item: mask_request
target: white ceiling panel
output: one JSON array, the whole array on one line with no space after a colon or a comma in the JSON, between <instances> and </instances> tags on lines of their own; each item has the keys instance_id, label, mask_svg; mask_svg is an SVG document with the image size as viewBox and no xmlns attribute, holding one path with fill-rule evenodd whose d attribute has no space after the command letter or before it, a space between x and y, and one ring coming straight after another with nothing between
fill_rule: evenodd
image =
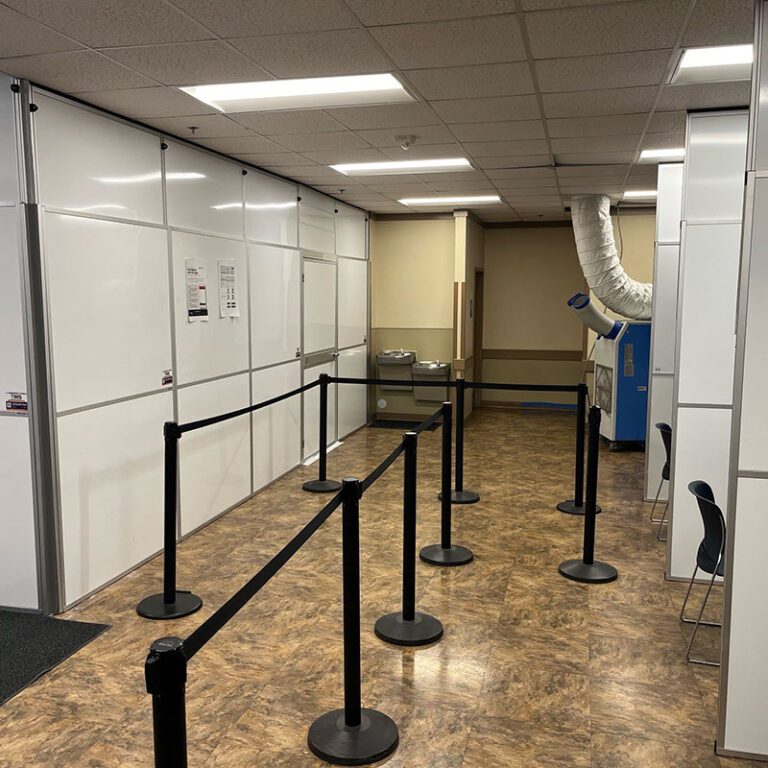
<instances>
[{"instance_id":1,"label":"white ceiling panel","mask_svg":"<svg viewBox=\"0 0 768 768\"><path fill-rule=\"evenodd\" d=\"M499 96L534 93L533 83L527 61L516 63L493 64L463 67L448 67L433 69L408 70L407 76L425 99L444 99Z\"/></svg>"},{"instance_id":2,"label":"white ceiling panel","mask_svg":"<svg viewBox=\"0 0 768 768\"><path fill-rule=\"evenodd\" d=\"M0 54L0 58L46 53L51 53L81 49L82 45L74 40L59 34L28 17L6 7L0 6Z\"/></svg>"},{"instance_id":3,"label":"white ceiling panel","mask_svg":"<svg viewBox=\"0 0 768 768\"><path fill-rule=\"evenodd\" d=\"M658 110L677 110L740 107L745 107L749 105L750 97L750 82L744 82L718 83L711 83L699 85L684 85L676 86L672 85L665 87L658 104Z\"/></svg>"},{"instance_id":4,"label":"white ceiling panel","mask_svg":"<svg viewBox=\"0 0 768 768\"><path fill-rule=\"evenodd\" d=\"M549 58L573 56L582 56L587 50L592 54L672 48L688 6L688 0L645 0L641 2L626 3L597 7L584 7L526 14L525 19L534 58Z\"/></svg>"},{"instance_id":5,"label":"white ceiling panel","mask_svg":"<svg viewBox=\"0 0 768 768\"><path fill-rule=\"evenodd\" d=\"M533 140L511 141L469 142L463 144L472 157L508 156L514 157L546 154L550 150L545 139L531 139Z\"/></svg>"},{"instance_id":6,"label":"white ceiling panel","mask_svg":"<svg viewBox=\"0 0 768 768\"><path fill-rule=\"evenodd\" d=\"M392 127L401 127L405 125L427 125L435 122L435 115L431 108L426 103L420 102L377 106L341 108L328 110L328 114L348 128L355 130L362 129L372 129Z\"/></svg>"},{"instance_id":7,"label":"white ceiling panel","mask_svg":"<svg viewBox=\"0 0 768 768\"><path fill-rule=\"evenodd\" d=\"M681 132L685 132L687 113L684 111L672 111L668 112L655 112L652 117L648 129L648 133L658 133Z\"/></svg>"},{"instance_id":8,"label":"white ceiling panel","mask_svg":"<svg viewBox=\"0 0 768 768\"><path fill-rule=\"evenodd\" d=\"M79 98L93 105L133 118L147 119L145 118L209 114L218 114L215 109L204 104L171 87L152 86L141 88L131 88L115 90L83 91L77 94Z\"/></svg>"},{"instance_id":9,"label":"white ceiling panel","mask_svg":"<svg viewBox=\"0 0 768 768\"><path fill-rule=\"evenodd\" d=\"M450 144L433 144L417 145L410 148L407 153L398 147L388 147L382 148L382 152L390 159L395 160L410 160L455 157L464 157L467 153L460 144L456 143ZM446 174L439 174L443 176Z\"/></svg>"},{"instance_id":10,"label":"white ceiling panel","mask_svg":"<svg viewBox=\"0 0 768 768\"><path fill-rule=\"evenodd\" d=\"M672 132L670 133L662 133L648 134L644 139L642 146L643 149L661 149L685 147L685 132Z\"/></svg>"},{"instance_id":11,"label":"white ceiling panel","mask_svg":"<svg viewBox=\"0 0 768 768\"><path fill-rule=\"evenodd\" d=\"M297 153L289 152L285 152L265 153L262 152L258 153L236 153L237 158L256 166L263 167L269 166L274 167L282 166L286 167L307 166L317 166L315 162Z\"/></svg>"},{"instance_id":12,"label":"white ceiling panel","mask_svg":"<svg viewBox=\"0 0 768 768\"><path fill-rule=\"evenodd\" d=\"M311 110L272 111L237 113L233 113L228 116L244 126L260 134L280 134L307 133L315 131L344 131L346 127L321 110Z\"/></svg>"},{"instance_id":13,"label":"white ceiling panel","mask_svg":"<svg viewBox=\"0 0 768 768\"><path fill-rule=\"evenodd\" d=\"M138 88L157 84L150 79L115 62L92 50L77 51L0 59L0 71L37 82L67 93L77 93L82 91L107 90L125 88Z\"/></svg>"},{"instance_id":14,"label":"white ceiling panel","mask_svg":"<svg viewBox=\"0 0 768 768\"><path fill-rule=\"evenodd\" d=\"M414 184L378 184L370 185L370 189L387 197L396 197L423 196L434 195L434 191L428 184L422 183L416 183Z\"/></svg>"},{"instance_id":15,"label":"white ceiling panel","mask_svg":"<svg viewBox=\"0 0 768 768\"><path fill-rule=\"evenodd\" d=\"M489 182L484 180L468 181L461 182L457 181L444 182L439 180L438 175L428 183L438 192L452 193L465 191L474 194L492 194L496 193L496 188Z\"/></svg>"},{"instance_id":16,"label":"white ceiling panel","mask_svg":"<svg viewBox=\"0 0 768 768\"><path fill-rule=\"evenodd\" d=\"M332 150L356 149L368 147L368 143L351 131L331 131L329 132L320 132L296 134L279 134L270 136L271 139L288 149L298 152Z\"/></svg>"},{"instance_id":17,"label":"white ceiling panel","mask_svg":"<svg viewBox=\"0 0 768 768\"><path fill-rule=\"evenodd\" d=\"M569 8L579 6L592 6L607 5L619 2L634 2L634 0L521 0L523 10L530 11L539 10Z\"/></svg>"},{"instance_id":18,"label":"white ceiling panel","mask_svg":"<svg viewBox=\"0 0 768 768\"><path fill-rule=\"evenodd\" d=\"M391 63L364 30L337 30L333 31L319 31L286 35L273 35L231 40L232 44L250 58L278 78L307 77L383 72L391 69Z\"/></svg>"},{"instance_id":19,"label":"white ceiling panel","mask_svg":"<svg viewBox=\"0 0 768 768\"><path fill-rule=\"evenodd\" d=\"M670 59L670 50L660 50L558 59L541 60L535 63L540 88L544 93L551 92L598 90L609 88L621 88L660 84L666 74Z\"/></svg>"},{"instance_id":20,"label":"white ceiling panel","mask_svg":"<svg viewBox=\"0 0 768 768\"><path fill-rule=\"evenodd\" d=\"M628 164L632 162L634 157L634 152L630 151L620 152L608 152L598 151L596 152L568 153L556 153L556 159L558 163L573 165L600 165L608 163Z\"/></svg>"},{"instance_id":21,"label":"white ceiling panel","mask_svg":"<svg viewBox=\"0 0 768 768\"><path fill-rule=\"evenodd\" d=\"M602 152L623 151L636 149L641 135L631 135L613 135L600 137L599 141L595 141L595 137L567 138L554 138L551 143L553 152L559 154L566 153L590 152L598 149Z\"/></svg>"},{"instance_id":22,"label":"white ceiling panel","mask_svg":"<svg viewBox=\"0 0 768 768\"><path fill-rule=\"evenodd\" d=\"M357 20L342 0L174 0L174 3L221 37L245 37L259 35L352 28L359 26Z\"/></svg>"},{"instance_id":23,"label":"white ceiling panel","mask_svg":"<svg viewBox=\"0 0 768 768\"><path fill-rule=\"evenodd\" d=\"M432 106L437 114L447 123L465 123L527 120L540 117L540 112L536 96L532 94L524 95L474 99L475 98L433 101Z\"/></svg>"},{"instance_id":24,"label":"white ceiling panel","mask_svg":"<svg viewBox=\"0 0 768 768\"><path fill-rule=\"evenodd\" d=\"M372 148L361 148L359 149L348 149L313 151L301 152L308 158L324 166L335 164L351 162L365 162L384 161L390 158L380 150ZM334 178L345 178L344 176L335 171L328 169L328 174Z\"/></svg>"},{"instance_id":25,"label":"white ceiling panel","mask_svg":"<svg viewBox=\"0 0 768 768\"><path fill-rule=\"evenodd\" d=\"M505 180L527 186L537 186L542 185L546 186L555 183L555 172L553 168L525 168L521 169L511 169L489 170L487 174L490 179L494 181L500 186L511 186L511 184L503 184Z\"/></svg>"},{"instance_id":26,"label":"white ceiling panel","mask_svg":"<svg viewBox=\"0 0 768 768\"><path fill-rule=\"evenodd\" d=\"M683 40L684 46L698 46L749 43L753 42L755 4L753 0L697 0L693 13Z\"/></svg>"},{"instance_id":27,"label":"white ceiling panel","mask_svg":"<svg viewBox=\"0 0 768 768\"><path fill-rule=\"evenodd\" d=\"M657 92L657 87L639 87L637 88L616 88L574 92L565 91L551 94L545 93L542 98L545 115L550 118L577 116L592 116L647 112L651 109Z\"/></svg>"},{"instance_id":28,"label":"white ceiling panel","mask_svg":"<svg viewBox=\"0 0 768 768\"><path fill-rule=\"evenodd\" d=\"M145 122L161 131L190 140L196 139L251 135L248 129L224 115L218 114L211 115L200 115L189 117L166 117L146 118ZM192 130L193 126L196 130Z\"/></svg>"},{"instance_id":29,"label":"white ceiling panel","mask_svg":"<svg viewBox=\"0 0 768 768\"><path fill-rule=\"evenodd\" d=\"M262 152L276 153L280 153L282 150L281 146L270 140L264 137L253 134L248 136L236 137L228 137L205 139L201 139L196 142L201 145L227 154L264 153Z\"/></svg>"},{"instance_id":30,"label":"white ceiling panel","mask_svg":"<svg viewBox=\"0 0 768 768\"><path fill-rule=\"evenodd\" d=\"M480 157L475 160L475 164L482 169L494 169L513 168L551 165L552 159L550 155L510 156L502 156Z\"/></svg>"},{"instance_id":31,"label":"white ceiling panel","mask_svg":"<svg viewBox=\"0 0 768 768\"><path fill-rule=\"evenodd\" d=\"M526 56L517 15L509 15L447 21L438 21L428 24L407 24L371 28L370 32L401 69L481 64L524 60Z\"/></svg>"},{"instance_id":32,"label":"white ceiling panel","mask_svg":"<svg viewBox=\"0 0 768 768\"><path fill-rule=\"evenodd\" d=\"M615 176L624 177L629 170L629 164L619 165L600 165L591 164L582 166L561 167L557 168L557 174L559 178L564 180L585 177L611 177Z\"/></svg>"},{"instance_id":33,"label":"white ceiling panel","mask_svg":"<svg viewBox=\"0 0 768 768\"><path fill-rule=\"evenodd\" d=\"M640 113L638 114L616 115L609 115L597 117L591 117L551 119L547 120L550 137L555 138L590 137L607 136L625 134L641 134L648 119L648 113Z\"/></svg>"},{"instance_id":34,"label":"white ceiling panel","mask_svg":"<svg viewBox=\"0 0 768 768\"><path fill-rule=\"evenodd\" d=\"M483 141L496 141L534 139L544 138L545 134L543 123L539 120L521 120L508 122L451 124L450 128L459 140L472 142Z\"/></svg>"},{"instance_id":35,"label":"white ceiling panel","mask_svg":"<svg viewBox=\"0 0 768 768\"><path fill-rule=\"evenodd\" d=\"M366 26L373 26L414 22L421 22L507 13L515 11L516 5L515 0L420 0L416 2L412 0L347 0L348 5Z\"/></svg>"},{"instance_id":36,"label":"white ceiling panel","mask_svg":"<svg viewBox=\"0 0 768 768\"><path fill-rule=\"evenodd\" d=\"M375 147L399 147L401 142L394 137L406 135L413 136L418 146L433 144L440 144L454 141L454 136L446 125L437 125L417 126L364 130L358 130L357 134Z\"/></svg>"},{"instance_id":37,"label":"white ceiling panel","mask_svg":"<svg viewBox=\"0 0 768 768\"><path fill-rule=\"evenodd\" d=\"M269 74L241 53L235 50L222 41L199 41L201 42L115 48L104 51L113 59L161 83L169 85L189 85L273 79Z\"/></svg>"}]
</instances>

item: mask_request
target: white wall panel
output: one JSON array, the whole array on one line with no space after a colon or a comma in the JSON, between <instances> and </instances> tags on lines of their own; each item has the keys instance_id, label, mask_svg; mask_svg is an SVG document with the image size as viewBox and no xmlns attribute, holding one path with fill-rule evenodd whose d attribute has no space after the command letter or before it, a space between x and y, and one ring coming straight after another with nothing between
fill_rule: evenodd
<instances>
[{"instance_id":1,"label":"white wall panel","mask_svg":"<svg viewBox=\"0 0 768 768\"><path fill-rule=\"evenodd\" d=\"M257 368L293 359L300 353L301 337L301 257L298 251L291 249L249 244L248 249L250 273L252 367Z\"/></svg>"},{"instance_id":2,"label":"white wall panel","mask_svg":"<svg viewBox=\"0 0 768 768\"><path fill-rule=\"evenodd\" d=\"M653 350L652 373L673 373L675 369L675 331L677 318L679 245L656 245L656 255L654 275L654 298L652 331L653 339Z\"/></svg>"},{"instance_id":3,"label":"white wall panel","mask_svg":"<svg viewBox=\"0 0 768 768\"><path fill-rule=\"evenodd\" d=\"M304 308L304 355L336 347L336 264L332 262L323 262L304 259L303 263L304 277L303 290Z\"/></svg>"},{"instance_id":4,"label":"white wall panel","mask_svg":"<svg viewBox=\"0 0 768 768\"><path fill-rule=\"evenodd\" d=\"M24 344L24 316L22 304L22 292L20 270L19 207L0 207L0 297L0 317L2 321L2 332L0 332L0 397L5 398L7 392L25 392L27 389Z\"/></svg>"},{"instance_id":5,"label":"white wall panel","mask_svg":"<svg viewBox=\"0 0 768 768\"><path fill-rule=\"evenodd\" d=\"M63 558L66 604L70 604L143 560L161 548L163 524L163 423L172 418L172 396L169 391L153 395L67 415L58 418L58 442Z\"/></svg>"},{"instance_id":6,"label":"white wall panel","mask_svg":"<svg viewBox=\"0 0 768 768\"><path fill-rule=\"evenodd\" d=\"M683 163L661 164L658 169L658 185L656 231L655 240L659 243L680 243L680 226L682 215L683 176L684 170Z\"/></svg>"},{"instance_id":7,"label":"white wall panel","mask_svg":"<svg viewBox=\"0 0 768 768\"><path fill-rule=\"evenodd\" d=\"M338 389L338 434L340 439L346 436L367 423L367 400L368 386L355 384L339 384ZM367 346L359 346L341 351L338 358L338 374L340 378L346 377L367 378Z\"/></svg>"},{"instance_id":8,"label":"white wall panel","mask_svg":"<svg viewBox=\"0 0 768 768\"><path fill-rule=\"evenodd\" d=\"M298 189L297 185L249 170L246 180L246 218L247 236L249 240L292 246L298 245Z\"/></svg>"},{"instance_id":9,"label":"white wall panel","mask_svg":"<svg viewBox=\"0 0 768 768\"><path fill-rule=\"evenodd\" d=\"M262 488L297 465L301 459L301 394L252 413L253 443L253 473L254 491ZM252 372L253 392L253 404L269 399L301 386L300 361Z\"/></svg>"},{"instance_id":10,"label":"white wall panel","mask_svg":"<svg viewBox=\"0 0 768 768\"><path fill-rule=\"evenodd\" d=\"M245 244L227 239L173 231L172 238L177 366L177 381L182 384L245 370L249 368L248 342L248 277ZM186 282L186 259L194 259L206 268L208 309L208 322L189 322L187 311ZM221 317L218 273L219 259L235 261L238 297L240 317Z\"/></svg>"},{"instance_id":11,"label":"white wall panel","mask_svg":"<svg viewBox=\"0 0 768 768\"><path fill-rule=\"evenodd\" d=\"M646 444L647 458L647 478L646 499L654 499L659 486L662 469L666 459L666 452L659 431L655 426L660 421L671 425L672 421L674 379L672 375L663 375L657 374L652 376L649 407L649 426ZM659 499L664 500L668 499L669 483L663 482Z\"/></svg>"},{"instance_id":12,"label":"white wall panel","mask_svg":"<svg viewBox=\"0 0 768 768\"><path fill-rule=\"evenodd\" d=\"M164 371L171 368L170 323L166 233L160 229L58 214L46 214L44 225L45 256L48 272L50 313L57 409L61 411L159 389Z\"/></svg>"},{"instance_id":13,"label":"white wall panel","mask_svg":"<svg viewBox=\"0 0 768 768\"><path fill-rule=\"evenodd\" d=\"M12 78L0 72L0 139L0 193L0 204L16 204L20 199L18 175L18 165L15 136L15 117L14 102L17 97L11 91Z\"/></svg>"},{"instance_id":14,"label":"white wall panel","mask_svg":"<svg viewBox=\"0 0 768 768\"><path fill-rule=\"evenodd\" d=\"M679 309L680 343L678 366L678 403L730 404L732 400L735 336L735 321L741 230L740 223L728 224L704 224L685 227L681 301Z\"/></svg>"},{"instance_id":15,"label":"white wall panel","mask_svg":"<svg viewBox=\"0 0 768 768\"><path fill-rule=\"evenodd\" d=\"M223 511L251 494L251 480L250 417L246 415L241 417L183 434L180 443L180 513L182 534L186 534L207 522ZM183 423L246 407L250 404L249 373L181 388L178 393L178 406L179 422Z\"/></svg>"},{"instance_id":16,"label":"white wall panel","mask_svg":"<svg viewBox=\"0 0 768 768\"><path fill-rule=\"evenodd\" d=\"M167 195L168 225L174 227L238 238L243 238L243 182L242 169L233 163L185 145L171 142L165 152Z\"/></svg>"},{"instance_id":17,"label":"white wall panel","mask_svg":"<svg viewBox=\"0 0 768 768\"><path fill-rule=\"evenodd\" d=\"M315 387L304 394L304 443L303 458L308 459L319 451L319 387ZM336 440L336 384L331 384L328 388L327 433L327 444L331 446ZM305 369L303 375L303 385L316 380L322 372L330 376L336 376L336 366L334 361Z\"/></svg>"},{"instance_id":18,"label":"white wall panel","mask_svg":"<svg viewBox=\"0 0 768 768\"><path fill-rule=\"evenodd\" d=\"M337 255L360 259L366 259L366 243L367 239L366 214L358 210L338 203L335 221L335 251Z\"/></svg>"},{"instance_id":19,"label":"white wall panel","mask_svg":"<svg viewBox=\"0 0 768 768\"><path fill-rule=\"evenodd\" d=\"M37 568L32 494L32 477L28 419L24 416L9 416L0 418L0 492L2 499L0 511L0 605L9 607L38 608Z\"/></svg>"},{"instance_id":20,"label":"white wall panel","mask_svg":"<svg viewBox=\"0 0 768 768\"><path fill-rule=\"evenodd\" d=\"M669 538L670 544L670 562L669 577L690 578L693 571L697 551L703 535L703 527L697 503L687 487L692 480L704 480L712 487L717 503L725 509L727 496L728 474L727 447L730 439L731 408L686 408L678 408L675 436L675 457L672 525Z\"/></svg>"},{"instance_id":21,"label":"white wall panel","mask_svg":"<svg viewBox=\"0 0 768 768\"><path fill-rule=\"evenodd\" d=\"M338 261L338 283L339 299L338 322L338 345L339 349L365 343L367 338L368 316L368 262L355 259L341 258Z\"/></svg>"},{"instance_id":22,"label":"white wall panel","mask_svg":"<svg viewBox=\"0 0 768 768\"><path fill-rule=\"evenodd\" d=\"M34 99L39 108L34 114L39 190L39 200L45 207L160 224L163 220L160 137L137 128L38 93Z\"/></svg>"},{"instance_id":23,"label":"white wall panel","mask_svg":"<svg viewBox=\"0 0 768 768\"><path fill-rule=\"evenodd\" d=\"M333 200L316 192L302 187L299 192L301 199L299 205L299 244L301 248L329 254L334 253L335 241L334 235L335 227L335 205Z\"/></svg>"}]
</instances>

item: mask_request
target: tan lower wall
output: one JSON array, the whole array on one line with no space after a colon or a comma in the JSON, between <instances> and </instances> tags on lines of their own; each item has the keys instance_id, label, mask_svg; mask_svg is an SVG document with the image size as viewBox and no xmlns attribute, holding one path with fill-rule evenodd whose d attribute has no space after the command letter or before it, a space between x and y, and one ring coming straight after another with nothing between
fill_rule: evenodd
<instances>
[{"instance_id":1,"label":"tan lower wall","mask_svg":"<svg viewBox=\"0 0 768 768\"><path fill-rule=\"evenodd\" d=\"M552 384L575 385L581 382L583 364L579 361L539 360L517 360L485 359L483 363L483 380L487 382L541 384ZM541 392L524 392L489 390L484 390L482 394L482 404L495 404L529 402L537 402L571 404L575 404L575 393Z\"/></svg>"}]
</instances>

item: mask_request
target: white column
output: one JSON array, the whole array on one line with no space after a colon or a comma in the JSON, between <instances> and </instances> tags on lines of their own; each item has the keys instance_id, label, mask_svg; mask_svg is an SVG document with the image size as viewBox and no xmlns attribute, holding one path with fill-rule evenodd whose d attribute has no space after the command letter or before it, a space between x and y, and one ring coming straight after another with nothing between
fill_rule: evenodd
<instances>
[{"instance_id":1,"label":"white column","mask_svg":"<svg viewBox=\"0 0 768 768\"><path fill-rule=\"evenodd\" d=\"M732 441L727 510L727 536L724 619L717 750L719 754L762 759L768 758L768 645L768 591L766 583L766 544L768 540L768 443L765 436L768 414L765 386L768 381L768 301L768 116L768 1L758 0L757 8L755 72L753 78L749 151L738 312Z\"/></svg>"},{"instance_id":2,"label":"white column","mask_svg":"<svg viewBox=\"0 0 768 768\"><path fill-rule=\"evenodd\" d=\"M746 110L688 114L683 199L676 344L676 371L673 401L673 455L670 492L672 500L667 556L667 574L669 578L688 579L694 569L696 553L704 532L696 501L686 486L693 480L702 479L711 484L717 501L724 506L727 492L733 382L736 306L741 234L748 114Z\"/></svg>"}]
</instances>

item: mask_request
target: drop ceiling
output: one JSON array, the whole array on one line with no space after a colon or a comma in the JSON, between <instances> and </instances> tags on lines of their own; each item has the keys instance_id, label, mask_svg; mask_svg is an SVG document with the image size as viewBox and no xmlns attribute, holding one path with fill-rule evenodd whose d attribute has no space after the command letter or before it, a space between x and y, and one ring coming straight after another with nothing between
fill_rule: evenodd
<instances>
[{"instance_id":1,"label":"drop ceiling","mask_svg":"<svg viewBox=\"0 0 768 768\"><path fill-rule=\"evenodd\" d=\"M655 185L656 166L636 163L641 149L682 146L686 109L747 106L749 99L748 82L674 86L666 84L683 47L752 42L753 0L221 0L6 0L0 2L0 71L25 78L301 182L378 213L409 213L398 198L453 194L500 194L504 205L477 208L477 215L488 222L562 220L570 194L601 191L619 200L625 191ZM222 115L175 89L180 85L392 71L417 98L412 104ZM476 169L457 173L347 178L326 166L338 163L467 156ZM414 135L415 145L404 153L394 136Z\"/></svg>"}]
</instances>

